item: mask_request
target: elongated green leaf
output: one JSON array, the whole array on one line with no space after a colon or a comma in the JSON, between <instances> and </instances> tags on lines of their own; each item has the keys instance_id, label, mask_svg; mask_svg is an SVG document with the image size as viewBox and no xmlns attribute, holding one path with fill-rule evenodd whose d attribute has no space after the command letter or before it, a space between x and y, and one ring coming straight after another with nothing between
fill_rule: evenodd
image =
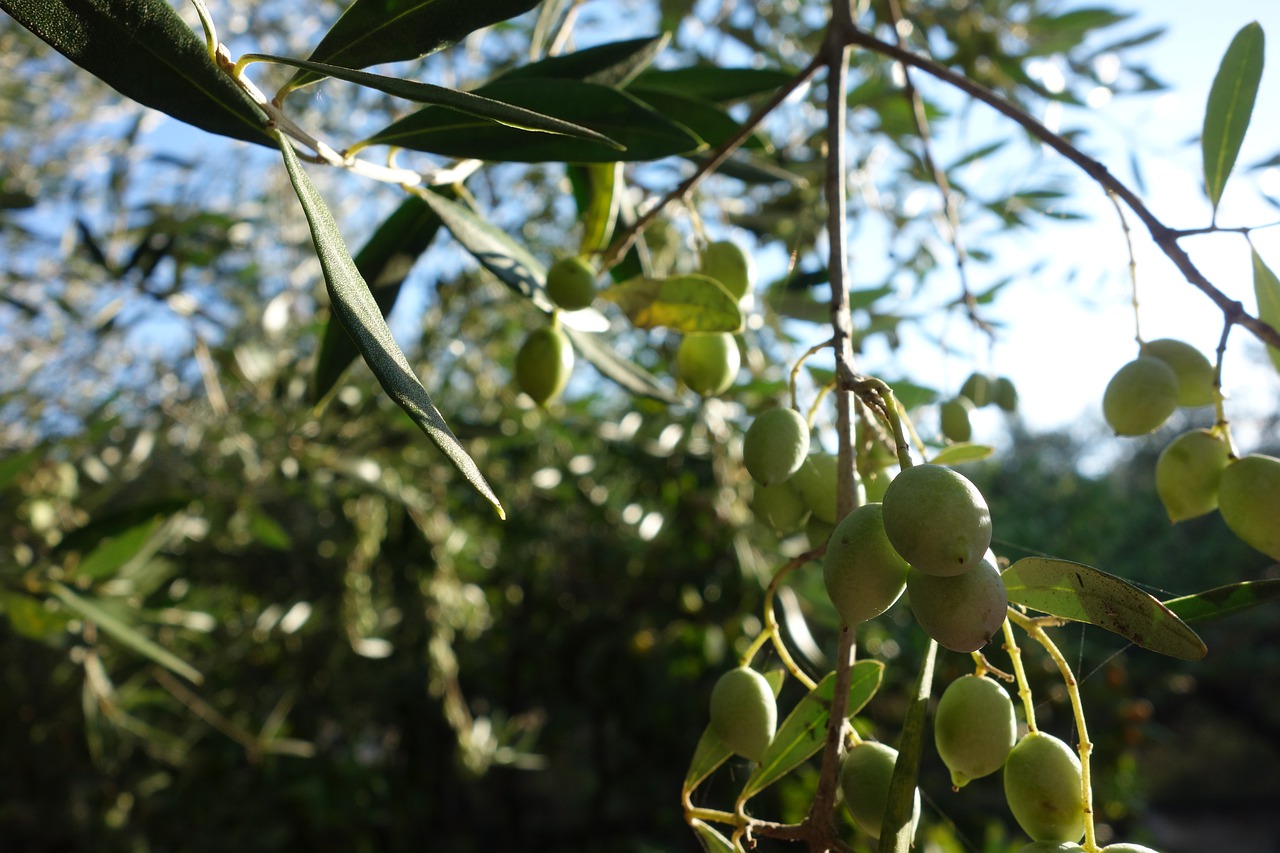
<instances>
[{"instance_id":1,"label":"elongated green leaf","mask_svg":"<svg viewBox=\"0 0 1280 853\"><path fill-rule=\"evenodd\" d=\"M949 446L943 449L930 460L931 463L943 465L954 465L988 458L994 451L992 447L978 444L962 443Z\"/></svg>"},{"instance_id":2,"label":"elongated green leaf","mask_svg":"<svg viewBox=\"0 0 1280 853\"><path fill-rule=\"evenodd\" d=\"M565 327L576 351L589 362L603 375L631 393L671 404L683 403L683 398L645 369L620 355L597 335Z\"/></svg>"},{"instance_id":3,"label":"elongated green leaf","mask_svg":"<svg viewBox=\"0 0 1280 853\"><path fill-rule=\"evenodd\" d=\"M1257 581L1248 581L1227 585L1202 592L1165 601L1164 605L1185 622L1192 623L1220 619L1263 604L1280 602L1280 579L1268 579Z\"/></svg>"},{"instance_id":4,"label":"elongated green leaf","mask_svg":"<svg viewBox=\"0 0 1280 853\"><path fill-rule=\"evenodd\" d=\"M447 425L396 343L368 286L351 258L328 208L303 169L289 142L278 132L276 136L291 180L305 213L321 265L333 311L392 400L404 410L481 495L492 503L500 517L506 518L503 508L476 465Z\"/></svg>"},{"instance_id":5,"label":"elongated green leaf","mask_svg":"<svg viewBox=\"0 0 1280 853\"><path fill-rule=\"evenodd\" d=\"M930 639L918 677L914 695L907 710L897 746L898 754L890 784L879 847L880 853L908 853L912 843L913 827L911 819L914 809L921 750L925 727L925 717L931 693L938 644Z\"/></svg>"},{"instance_id":6,"label":"elongated green leaf","mask_svg":"<svg viewBox=\"0 0 1280 853\"><path fill-rule=\"evenodd\" d=\"M367 283L381 314L385 317L393 308L403 283L414 264L434 238L441 225L440 217L419 198L411 195L383 222L354 258L357 270ZM331 314L321 341L311 389L311 401L318 402L330 391L358 353L356 346L339 321Z\"/></svg>"},{"instance_id":7,"label":"elongated green leaf","mask_svg":"<svg viewBox=\"0 0 1280 853\"><path fill-rule=\"evenodd\" d=\"M1259 318L1274 328L1280 331L1280 280L1255 250L1252 255L1255 294L1257 299ZM1267 353L1276 369L1280 372L1280 350L1268 345Z\"/></svg>"},{"instance_id":8,"label":"elongated green leaf","mask_svg":"<svg viewBox=\"0 0 1280 853\"><path fill-rule=\"evenodd\" d=\"M663 116L634 97L612 88L574 80L519 79L494 82L478 89L474 93L594 130L613 143L560 135L532 134L447 109L431 106L411 114L371 136L361 145L384 144L449 156L511 162L606 162L650 160L694 153L705 144L688 129Z\"/></svg>"},{"instance_id":9,"label":"elongated green leaf","mask_svg":"<svg viewBox=\"0 0 1280 853\"><path fill-rule=\"evenodd\" d=\"M602 44L570 53L549 57L508 71L491 81L535 78L540 79L576 79L613 87L622 87L647 67L668 43L670 37L664 34Z\"/></svg>"},{"instance_id":10,"label":"elongated green leaf","mask_svg":"<svg viewBox=\"0 0 1280 853\"><path fill-rule=\"evenodd\" d=\"M202 683L203 678L200 672L168 650L162 647L116 616L106 610L93 600L79 595L60 583L53 583L50 589L52 593L74 612L96 624L98 628L119 642L160 665L196 684Z\"/></svg>"},{"instance_id":11,"label":"elongated green leaf","mask_svg":"<svg viewBox=\"0 0 1280 853\"><path fill-rule=\"evenodd\" d=\"M741 125L729 115L725 109L714 102L659 90L653 90L631 87L626 90L662 115L689 129L708 145L714 148L727 141L740 131ZM752 134L741 147L752 150L765 151L771 147L763 136Z\"/></svg>"},{"instance_id":12,"label":"elongated green leaf","mask_svg":"<svg viewBox=\"0 0 1280 853\"><path fill-rule=\"evenodd\" d=\"M84 557L77 567L77 573L96 580L111 576L123 565L144 549L152 537L157 534L163 521L161 517L154 517L125 529L117 535L106 538Z\"/></svg>"},{"instance_id":13,"label":"elongated green leaf","mask_svg":"<svg viewBox=\"0 0 1280 853\"><path fill-rule=\"evenodd\" d=\"M1060 618L1089 623L1117 633L1144 648L1182 659L1198 660L1208 652L1202 640L1166 606L1148 594L1117 577L1082 564L1049 558L1027 557L1015 562L1002 575L1010 603L1019 604Z\"/></svg>"},{"instance_id":14,"label":"elongated green leaf","mask_svg":"<svg viewBox=\"0 0 1280 853\"><path fill-rule=\"evenodd\" d=\"M829 709L835 686L835 673L831 672L801 700L779 727L761 762L745 783L739 798L744 800L760 792L784 776L822 748L827 736ZM874 696L881 684L884 666L881 661L863 660L854 664L848 701L847 716L854 716Z\"/></svg>"},{"instance_id":15,"label":"elongated green leaf","mask_svg":"<svg viewBox=\"0 0 1280 853\"><path fill-rule=\"evenodd\" d=\"M704 730L697 744L683 784L685 793L691 792L696 788L732 755L731 751L709 727Z\"/></svg>"},{"instance_id":16,"label":"elongated green leaf","mask_svg":"<svg viewBox=\"0 0 1280 853\"><path fill-rule=\"evenodd\" d=\"M1211 88L1206 107L1202 137L1202 146L1205 189L1215 211L1249 125L1261 76L1264 58L1264 34L1260 25L1254 21L1238 31L1225 53Z\"/></svg>"},{"instance_id":17,"label":"elongated green leaf","mask_svg":"<svg viewBox=\"0 0 1280 853\"><path fill-rule=\"evenodd\" d=\"M703 848L706 853L734 853L734 848L729 839L705 822L697 818L690 820L690 825L694 830Z\"/></svg>"},{"instance_id":18,"label":"elongated green leaf","mask_svg":"<svg viewBox=\"0 0 1280 853\"><path fill-rule=\"evenodd\" d=\"M355 0L335 23L308 58L313 61L361 69L379 63L416 59L455 43L473 31L519 15L537 6L538 0L362 0ZM303 71L296 74L286 88L286 92L321 78L316 73Z\"/></svg>"},{"instance_id":19,"label":"elongated green leaf","mask_svg":"<svg viewBox=\"0 0 1280 853\"><path fill-rule=\"evenodd\" d=\"M682 332L738 332L742 325L742 316L736 299L717 281L701 274L684 274L661 279L637 278L616 284L601 291L599 296L618 305L634 326L645 329L663 327Z\"/></svg>"},{"instance_id":20,"label":"elongated green leaf","mask_svg":"<svg viewBox=\"0 0 1280 853\"><path fill-rule=\"evenodd\" d=\"M259 110L211 60L204 39L195 33L165 0L0 0L0 8L65 56L133 100L209 132L266 145L272 145Z\"/></svg>"},{"instance_id":21,"label":"elongated green leaf","mask_svg":"<svg viewBox=\"0 0 1280 853\"><path fill-rule=\"evenodd\" d=\"M517 129L565 135L594 140L607 144L612 142L595 131L523 108L485 97L444 87L365 72L327 64L262 54L252 54L258 59L324 73L329 76L415 102L437 105Z\"/></svg>"},{"instance_id":22,"label":"elongated green leaf","mask_svg":"<svg viewBox=\"0 0 1280 853\"><path fill-rule=\"evenodd\" d=\"M775 90L791 81L795 74L780 70L733 67L723 68L715 66L696 66L676 69L648 69L634 80L632 88L658 90L719 103L727 103Z\"/></svg>"},{"instance_id":23,"label":"elongated green leaf","mask_svg":"<svg viewBox=\"0 0 1280 853\"><path fill-rule=\"evenodd\" d=\"M583 229L578 254L587 254L603 250L609 243L617 220L622 196L623 178L621 163L605 163L569 167L568 172Z\"/></svg>"}]
</instances>

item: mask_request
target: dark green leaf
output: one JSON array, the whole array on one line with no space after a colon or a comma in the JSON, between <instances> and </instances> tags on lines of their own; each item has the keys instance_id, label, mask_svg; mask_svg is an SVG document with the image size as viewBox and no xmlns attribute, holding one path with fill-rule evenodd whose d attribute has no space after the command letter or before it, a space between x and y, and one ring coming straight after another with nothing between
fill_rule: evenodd
<instances>
[{"instance_id":1,"label":"dark green leaf","mask_svg":"<svg viewBox=\"0 0 1280 853\"><path fill-rule=\"evenodd\" d=\"M133 558L146 547L151 538L157 533L164 519L158 517L154 517L123 530L117 535L105 538L99 542L95 548L86 555L77 567L77 574L97 580L111 576L122 566Z\"/></svg>"},{"instance_id":2,"label":"dark green leaf","mask_svg":"<svg viewBox=\"0 0 1280 853\"><path fill-rule=\"evenodd\" d=\"M1202 592L1165 601L1165 606L1185 622L1190 623L1206 621L1223 618L1263 604L1280 602L1280 579L1267 579L1258 581L1248 581L1227 585Z\"/></svg>"},{"instance_id":3,"label":"dark green leaf","mask_svg":"<svg viewBox=\"0 0 1280 853\"><path fill-rule=\"evenodd\" d=\"M1275 329L1280 330L1280 279L1263 260L1255 249L1252 254L1254 278L1254 289L1258 304L1258 317ZM1268 346L1267 353L1276 369L1280 372L1280 350L1274 347Z\"/></svg>"},{"instance_id":4,"label":"dark green leaf","mask_svg":"<svg viewBox=\"0 0 1280 853\"><path fill-rule=\"evenodd\" d=\"M724 103L740 100L754 95L773 91L790 82L795 76L782 70L707 66L699 66L674 69L651 69L638 76L631 87L662 91L713 102Z\"/></svg>"},{"instance_id":5,"label":"dark green leaf","mask_svg":"<svg viewBox=\"0 0 1280 853\"><path fill-rule=\"evenodd\" d=\"M104 609L97 601L79 595L60 583L54 583L50 588L52 593L74 612L96 624L98 628L119 642L160 665L196 684L203 682L203 676L192 666L141 633L131 625Z\"/></svg>"},{"instance_id":6,"label":"dark green leaf","mask_svg":"<svg viewBox=\"0 0 1280 853\"><path fill-rule=\"evenodd\" d=\"M384 221L353 259L359 274L367 282L380 312L384 317L389 314L412 267L433 239L441 224L440 217L419 198L411 195ZM312 383L311 400L317 403L329 392L358 353L356 346L341 324L331 314L323 333Z\"/></svg>"},{"instance_id":7,"label":"dark green leaf","mask_svg":"<svg viewBox=\"0 0 1280 853\"><path fill-rule=\"evenodd\" d=\"M261 54L252 54L256 59L322 72L327 75L411 101L441 106L466 114L522 130L560 134L594 140L607 144L611 141L592 130L526 109L489 98L440 86L369 73L326 64Z\"/></svg>"},{"instance_id":8,"label":"dark green leaf","mask_svg":"<svg viewBox=\"0 0 1280 853\"><path fill-rule=\"evenodd\" d=\"M576 351L602 374L633 394L654 399L671 404L682 403L682 398L645 369L620 355L594 334L573 329L566 326L565 330L571 339Z\"/></svg>"},{"instance_id":9,"label":"dark green leaf","mask_svg":"<svg viewBox=\"0 0 1280 853\"><path fill-rule=\"evenodd\" d=\"M1216 212L1226 182L1231 172L1250 121L1261 76L1264 58L1264 35L1260 24L1254 22L1245 26L1235 35L1222 60L1212 85L1207 102L1201 141L1206 192Z\"/></svg>"},{"instance_id":10,"label":"dark green leaf","mask_svg":"<svg viewBox=\"0 0 1280 853\"><path fill-rule=\"evenodd\" d=\"M502 506L474 462L451 431L395 341L377 304L348 251L327 206L307 176L289 142L278 132L277 139L291 180L305 213L324 275L332 310L352 339L386 392L436 445L474 488L494 506L500 517L506 517Z\"/></svg>"},{"instance_id":11,"label":"dark green leaf","mask_svg":"<svg viewBox=\"0 0 1280 853\"><path fill-rule=\"evenodd\" d=\"M599 296L618 305L635 327L646 329L662 327L681 332L738 332L742 326L742 315L736 299L717 281L701 274L686 274L660 279L638 278L616 284L600 292Z\"/></svg>"},{"instance_id":12,"label":"dark green leaf","mask_svg":"<svg viewBox=\"0 0 1280 853\"><path fill-rule=\"evenodd\" d=\"M728 141L741 130L741 125L721 107L713 102L668 92L631 87L627 91L667 118L687 128L709 146L715 148ZM763 151L770 147L765 137L752 134L743 145L745 149Z\"/></svg>"},{"instance_id":13,"label":"dark green leaf","mask_svg":"<svg viewBox=\"0 0 1280 853\"><path fill-rule=\"evenodd\" d=\"M258 109L227 75L220 71L210 57L204 39L195 33L164 0L0 0L0 8L72 61L131 99L210 132L265 145L272 145Z\"/></svg>"},{"instance_id":14,"label":"dark green leaf","mask_svg":"<svg viewBox=\"0 0 1280 853\"><path fill-rule=\"evenodd\" d=\"M1031 46L1025 56L1043 56L1055 53L1067 52L1081 43L1090 31L1114 25L1128 19L1131 15L1104 8L1081 8L1059 15L1031 15L1026 24L1027 39Z\"/></svg>"},{"instance_id":15,"label":"dark green leaf","mask_svg":"<svg viewBox=\"0 0 1280 853\"><path fill-rule=\"evenodd\" d=\"M546 58L508 71L491 82L521 79L574 79L612 87L622 87L649 65L670 40L666 34L603 44L566 54Z\"/></svg>"},{"instance_id":16,"label":"dark green leaf","mask_svg":"<svg viewBox=\"0 0 1280 853\"><path fill-rule=\"evenodd\" d=\"M822 748L827 736L829 710L835 686L835 673L831 672L801 700L779 727L762 760L745 783L739 798L746 800L773 784ZM846 716L851 717L864 707L880 687L884 666L880 661L863 660L856 663L853 668Z\"/></svg>"},{"instance_id":17,"label":"dark green leaf","mask_svg":"<svg viewBox=\"0 0 1280 853\"><path fill-rule=\"evenodd\" d=\"M292 538L279 522L267 514L260 508L255 508L250 511L249 522L249 532L257 542L266 547L276 550L287 551L293 549L293 542Z\"/></svg>"},{"instance_id":18,"label":"dark green leaf","mask_svg":"<svg viewBox=\"0 0 1280 853\"><path fill-rule=\"evenodd\" d=\"M1027 557L1015 562L1002 575L1010 603L1022 605L1060 618L1092 624L1117 633L1144 648L1181 659L1194 660L1202 658L1207 651L1201 639L1167 607L1148 594L1117 577L1082 564L1049 558Z\"/></svg>"},{"instance_id":19,"label":"dark green leaf","mask_svg":"<svg viewBox=\"0 0 1280 853\"><path fill-rule=\"evenodd\" d=\"M912 843L912 817L915 801L922 743L924 739L925 718L930 698L938 644L930 639L921 667L913 696L907 709L897 747L898 754L890 784L879 847L880 853L908 853Z\"/></svg>"},{"instance_id":20,"label":"dark green leaf","mask_svg":"<svg viewBox=\"0 0 1280 853\"><path fill-rule=\"evenodd\" d=\"M1007 138L1006 140L1001 140L979 148L961 157L945 168L948 173L953 170L985 158L995 153L1004 147L1008 142Z\"/></svg>"},{"instance_id":21,"label":"dark green leaf","mask_svg":"<svg viewBox=\"0 0 1280 853\"><path fill-rule=\"evenodd\" d=\"M355 0L335 23L308 58L313 61L355 68L363 68L375 64L419 58L453 44L474 31L521 14L536 6L539 0L366 0ZM286 87L287 91L320 79L319 75L308 72L298 72Z\"/></svg>"},{"instance_id":22,"label":"dark green leaf","mask_svg":"<svg viewBox=\"0 0 1280 853\"><path fill-rule=\"evenodd\" d=\"M623 146L623 150L603 142L546 134L531 134L439 107L427 107L409 115L371 137L363 144L384 144L450 156L508 162L604 162L647 160L696 152L704 144L686 128L662 116L637 99L614 89L574 80L518 79L495 82L475 91L481 95L587 127Z\"/></svg>"}]
</instances>

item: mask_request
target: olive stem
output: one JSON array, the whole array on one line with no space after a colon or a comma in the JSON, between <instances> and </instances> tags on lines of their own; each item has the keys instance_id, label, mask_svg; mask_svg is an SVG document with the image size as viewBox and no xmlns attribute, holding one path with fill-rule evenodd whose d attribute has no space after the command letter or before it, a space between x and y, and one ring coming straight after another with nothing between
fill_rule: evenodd
<instances>
[{"instance_id":1,"label":"olive stem","mask_svg":"<svg viewBox=\"0 0 1280 853\"><path fill-rule=\"evenodd\" d=\"M817 685L798 667L782 639L773 606L775 595L783 578L807 562L820 558L825 553L826 545L823 544L791 559L777 570L765 591L764 608L765 629L752 645L749 651L752 657L767 638L772 640L781 660L791 674L809 690L813 690Z\"/></svg>"},{"instance_id":2,"label":"olive stem","mask_svg":"<svg viewBox=\"0 0 1280 853\"><path fill-rule=\"evenodd\" d=\"M1089 738L1078 682L1066 659L1038 621L1010 609L1008 619L1015 622L1044 647L1059 669L1069 696L1078 732L1078 750L1080 759L1083 811L1085 834L1083 847L1087 851L1097 851L1091 786L1090 757L1093 745Z\"/></svg>"},{"instance_id":3,"label":"olive stem","mask_svg":"<svg viewBox=\"0 0 1280 853\"><path fill-rule=\"evenodd\" d=\"M1112 191L1108 190L1106 194L1108 199L1112 204L1118 216L1126 245L1128 256L1128 268L1131 290L1131 304L1133 309L1135 338L1140 348L1143 342L1140 325L1140 316L1138 292L1137 263L1134 251L1131 233L1128 223L1116 194Z\"/></svg>"},{"instance_id":4,"label":"olive stem","mask_svg":"<svg viewBox=\"0 0 1280 853\"><path fill-rule=\"evenodd\" d=\"M1004 647L1010 658L1018 686L1018 695L1023 705L1026 722L1030 732L1037 732L1037 728L1032 694L1022 661L1022 652L1017 643L1010 619L1006 618L1003 624L1003 631L1005 638L1005 643Z\"/></svg>"},{"instance_id":5,"label":"olive stem","mask_svg":"<svg viewBox=\"0 0 1280 853\"><path fill-rule=\"evenodd\" d=\"M1215 421L1214 428L1223 438L1227 445L1229 455L1234 458L1236 454L1232 442L1229 423L1225 411L1225 396L1222 391L1222 370L1228 338L1234 324L1228 320L1224 322L1224 327L1216 351L1213 386L1214 392Z\"/></svg>"},{"instance_id":6,"label":"olive stem","mask_svg":"<svg viewBox=\"0 0 1280 853\"><path fill-rule=\"evenodd\" d=\"M797 380L800 370L807 359L827 348L833 346L834 339L829 339L824 342L811 347L797 359L790 372L789 388L792 408L799 411L799 406L797 394ZM812 410L808 421L812 428Z\"/></svg>"}]
</instances>

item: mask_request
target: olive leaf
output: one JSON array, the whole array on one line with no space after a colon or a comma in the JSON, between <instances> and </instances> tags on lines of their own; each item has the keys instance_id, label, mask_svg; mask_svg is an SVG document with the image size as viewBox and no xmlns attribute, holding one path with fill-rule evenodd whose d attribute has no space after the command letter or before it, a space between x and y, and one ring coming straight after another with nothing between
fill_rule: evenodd
<instances>
[{"instance_id":1,"label":"olive leaf","mask_svg":"<svg viewBox=\"0 0 1280 853\"><path fill-rule=\"evenodd\" d=\"M1186 660L1198 660L1208 653L1204 643L1174 612L1153 597L1118 577L1089 566L1069 561L1028 556L1014 563L1002 575L1009 601L1064 619L1089 623L1120 634L1143 648Z\"/></svg>"},{"instance_id":2,"label":"olive leaf","mask_svg":"<svg viewBox=\"0 0 1280 853\"><path fill-rule=\"evenodd\" d=\"M1264 604L1280 602L1280 579L1265 579L1257 581L1247 581L1226 585L1190 595L1164 601L1164 605L1179 618L1188 623L1208 621L1223 618Z\"/></svg>"},{"instance_id":3,"label":"olive leaf","mask_svg":"<svg viewBox=\"0 0 1280 853\"><path fill-rule=\"evenodd\" d=\"M934 640L930 640L920 669L913 696L907 709L897 746L898 754L890 784L879 847L880 853L908 853L912 843L912 817L915 801L922 743L924 738L925 717L931 695L938 644Z\"/></svg>"},{"instance_id":4,"label":"olive leaf","mask_svg":"<svg viewBox=\"0 0 1280 853\"><path fill-rule=\"evenodd\" d=\"M968 443L959 443L944 448L928 461L934 464L947 465L953 465L985 459L994 454L994 448L984 445Z\"/></svg>"},{"instance_id":5,"label":"olive leaf","mask_svg":"<svg viewBox=\"0 0 1280 853\"><path fill-rule=\"evenodd\" d=\"M579 253L584 254L601 251L607 247L617 221L624 187L621 162L571 166L567 169L582 225Z\"/></svg>"},{"instance_id":6,"label":"olive leaf","mask_svg":"<svg viewBox=\"0 0 1280 853\"><path fill-rule=\"evenodd\" d=\"M635 327L644 329L664 327L681 332L739 332L743 321L737 300L717 281L702 274L685 274L662 278L639 277L613 285L600 292L600 297L618 305Z\"/></svg>"},{"instance_id":7,"label":"olive leaf","mask_svg":"<svg viewBox=\"0 0 1280 853\"><path fill-rule=\"evenodd\" d=\"M1263 260L1256 250L1252 250L1252 256L1254 279L1254 288L1257 301L1259 318L1275 329L1280 330L1280 279ZM1276 369L1280 372L1280 349L1267 345L1267 353Z\"/></svg>"},{"instance_id":8,"label":"olive leaf","mask_svg":"<svg viewBox=\"0 0 1280 853\"><path fill-rule=\"evenodd\" d=\"M760 764L746 781L738 799L743 802L773 784L822 748L827 736L830 703L834 694L836 672L831 672L800 701L778 728ZM853 716L875 695L882 681L884 665L881 661L863 660L853 665L846 715Z\"/></svg>"},{"instance_id":9,"label":"olive leaf","mask_svg":"<svg viewBox=\"0 0 1280 853\"><path fill-rule=\"evenodd\" d=\"M349 253L329 209L303 169L290 143L277 130L275 134L292 183L304 210L322 269L332 309L386 392L414 421L476 490L494 506L500 517L505 518L505 511L476 465L447 425L394 339L374 298Z\"/></svg>"},{"instance_id":10,"label":"olive leaf","mask_svg":"<svg viewBox=\"0 0 1280 853\"><path fill-rule=\"evenodd\" d=\"M59 52L124 95L140 103L209 132L269 146L271 141L264 128L264 118L254 104L212 61L206 44L165 0L0 0L0 8Z\"/></svg>"},{"instance_id":11,"label":"olive leaf","mask_svg":"<svg viewBox=\"0 0 1280 853\"><path fill-rule=\"evenodd\" d=\"M1227 180L1232 170L1251 119L1264 62L1264 32L1256 20L1238 31L1224 55L1211 87L1206 107L1201 142L1206 193L1216 211Z\"/></svg>"},{"instance_id":12,"label":"olive leaf","mask_svg":"<svg viewBox=\"0 0 1280 853\"><path fill-rule=\"evenodd\" d=\"M694 830L706 853L734 853L735 848L731 842L718 831L702 820L695 818L690 821L690 825Z\"/></svg>"}]
</instances>

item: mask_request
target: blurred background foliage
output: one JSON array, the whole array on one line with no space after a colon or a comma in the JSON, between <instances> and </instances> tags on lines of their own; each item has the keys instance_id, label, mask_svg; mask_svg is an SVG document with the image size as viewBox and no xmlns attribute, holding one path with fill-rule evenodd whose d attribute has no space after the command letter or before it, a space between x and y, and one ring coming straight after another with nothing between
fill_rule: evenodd
<instances>
[{"instance_id":1,"label":"blurred background foliage","mask_svg":"<svg viewBox=\"0 0 1280 853\"><path fill-rule=\"evenodd\" d=\"M510 386L511 354L537 314L439 240L418 265L394 324L434 399L501 496L510 520L500 523L357 364L327 402L313 409L306 394L324 309L317 264L282 171L247 147L183 135L93 82L3 17L0 21L0 282L0 668L0 846L7 850L695 850L677 799L713 681L759 629L763 586L778 563L808 547L801 537L781 542L753 521L737 440L742 417L780 394L797 322L823 321L824 277L812 249L820 233L818 117L811 97L786 108L772 125L773 163L796 176L783 184L715 178L690 205L712 228L736 226L793 259L745 334L746 373L730 399L670 406L631 397L584 370L552 411L535 409ZM1211 657L1199 665L1158 658L1093 629L1060 632L1083 677L1097 759L1100 814L1118 833L1178 850L1227 849L1193 833L1249 813L1232 850L1274 850L1275 818L1258 818L1280 786L1256 767L1276 765L1280 725L1273 673L1280 650L1275 623L1258 610L1204 631ZM1000 461L966 467L991 502L1002 557L1049 552L1131 578L1164 597L1276 573L1212 517L1169 528L1150 483L1154 455L1178 424L1115 459L1104 476L1081 473L1104 439L1098 434L1026 435L1015 418L995 427ZM671 53L682 60L794 65L815 48L823 4L795 2L746 6L553 3L423 63L423 79L459 86L517 62L578 14L577 33L603 32L617 6L675 32ZM1042 2L916 3L912 39L1021 103L1078 102L1073 87L1094 84L1097 55L1123 55L1124 40L1096 34L1123 17L1103 9L1084 19ZM864 58L855 66L858 133L853 143L863 215L883 218L894 234L892 270L859 302L859 334L895 345L907 314L878 302L946 266L929 212L907 204L911 189L932 186L889 67ZM576 233L564 169L551 166L489 167L467 185L479 205L543 257L570 250ZM953 796L936 756L925 750L929 849L1006 851L1017 843L996 780L981 780ZM302 55L340 8L329 2L300 19L292 3L225 3L232 46ZM924 641L901 603L862 638L862 652L888 661L887 683L862 722L891 738ZM838 626L811 563L780 598L782 620L807 669L825 673ZM983 241L1022 227L1061 198L1046 188L1016 198L964 196L974 262L983 263ZM335 87L300 101L306 120L335 134L393 114L384 97ZM339 176L317 174L355 248L397 200ZM649 249L658 266L689 265L696 228L676 217L651 232ZM799 820L815 771L807 767L759 797L759 813ZM617 350L665 376L674 339L618 330ZM1045 727L1069 738L1069 716L1055 676L1032 655ZM639 198L670 186L681 165L662 162L628 171ZM1027 72L1028 61L1061 57L1070 85L1048 93ZM1147 69L1126 65L1117 93L1158 87ZM969 669L967 657L945 655L941 681ZM914 387L927 422L934 376ZM729 791L713 777L699 797Z\"/></svg>"}]
</instances>

